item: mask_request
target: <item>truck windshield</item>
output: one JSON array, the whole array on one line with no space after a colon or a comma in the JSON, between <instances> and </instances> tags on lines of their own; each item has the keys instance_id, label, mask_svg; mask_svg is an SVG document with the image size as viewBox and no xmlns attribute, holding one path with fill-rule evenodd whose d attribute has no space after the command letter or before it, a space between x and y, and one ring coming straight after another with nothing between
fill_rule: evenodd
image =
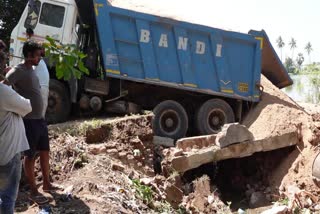
<instances>
[{"instance_id":1,"label":"truck windshield","mask_svg":"<svg viewBox=\"0 0 320 214\"><path fill-rule=\"evenodd\" d=\"M40 13L41 2L38 0L30 0L28 4L28 14L24 24L24 26L26 29L30 28L34 30L38 22L39 13Z\"/></svg>"},{"instance_id":2,"label":"truck windshield","mask_svg":"<svg viewBox=\"0 0 320 214\"><path fill-rule=\"evenodd\" d=\"M44 3L42 7L41 15L40 17L40 21L38 21L42 24L54 27L61 28L63 24L64 16L65 12L65 8L61 6L45 3Z\"/></svg>"}]
</instances>

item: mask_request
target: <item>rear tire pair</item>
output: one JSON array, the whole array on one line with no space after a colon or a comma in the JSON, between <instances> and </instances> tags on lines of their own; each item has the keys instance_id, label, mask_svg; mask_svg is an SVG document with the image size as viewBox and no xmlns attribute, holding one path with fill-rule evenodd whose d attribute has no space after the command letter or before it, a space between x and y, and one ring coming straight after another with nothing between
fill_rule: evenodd
<instances>
[{"instance_id":1,"label":"rear tire pair","mask_svg":"<svg viewBox=\"0 0 320 214\"><path fill-rule=\"evenodd\" d=\"M153 127L154 134L159 136L168 137L174 139L178 139L183 137L186 135L188 128L188 116L183 106L177 102L172 100L166 100L157 105L154 110ZM198 110L195 116L195 122L197 130L200 135L204 135L218 133L223 125L227 123L231 123L235 121L234 114L232 109L229 104L222 100L218 99L212 99L205 102Z\"/></svg>"}]
</instances>

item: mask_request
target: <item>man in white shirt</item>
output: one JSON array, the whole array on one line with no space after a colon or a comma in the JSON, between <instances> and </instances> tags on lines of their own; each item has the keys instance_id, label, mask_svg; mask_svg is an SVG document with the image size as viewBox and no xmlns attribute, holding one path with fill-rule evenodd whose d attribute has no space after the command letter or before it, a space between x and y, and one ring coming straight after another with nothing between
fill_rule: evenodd
<instances>
[{"instance_id":1,"label":"man in white shirt","mask_svg":"<svg viewBox=\"0 0 320 214\"><path fill-rule=\"evenodd\" d=\"M39 80L39 81L41 88L41 94L43 102L43 111L42 113L44 119L45 117L45 115L48 104L49 86L49 81L50 79L49 72L46 65L45 61L42 59L41 59L38 65L34 67L35 73ZM45 55L45 51L43 48L42 51L41 56L44 57Z\"/></svg>"},{"instance_id":2,"label":"man in white shirt","mask_svg":"<svg viewBox=\"0 0 320 214\"><path fill-rule=\"evenodd\" d=\"M21 175L21 169L22 165L21 158L21 152L29 149L28 142L26 136L25 129L22 117L26 115L32 111L30 100L26 99L21 96L8 86L3 83L3 76L6 59L6 55L2 52L0 52L0 123L0 213L13 214Z\"/></svg>"}]
</instances>

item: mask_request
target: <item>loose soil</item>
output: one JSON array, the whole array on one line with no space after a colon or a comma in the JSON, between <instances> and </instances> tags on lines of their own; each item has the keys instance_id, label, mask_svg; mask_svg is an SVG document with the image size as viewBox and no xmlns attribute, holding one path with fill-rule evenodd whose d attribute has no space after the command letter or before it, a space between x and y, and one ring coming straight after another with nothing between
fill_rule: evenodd
<instances>
[{"instance_id":1,"label":"loose soil","mask_svg":"<svg viewBox=\"0 0 320 214\"><path fill-rule=\"evenodd\" d=\"M52 194L45 194L50 200L49 205L53 213L182 213L188 210L194 213L232 213L227 204L231 201L231 207L235 212L238 208L247 209L248 213L258 213L265 209L264 206L271 206L272 202L281 200L289 195L291 186L307 191L316 196L320 197L320 189L314 183L311 176L313 160L318 153L320 132L319 119L320 111L315 111L311 105L299 105L270 83L267 79L262 76L262 83L264 90L260 102L250 110L248 116L244 118L243 122L254 135L256 139L279 135L293 130L298 132L300 137L300 143L296 146L275 151L255 154L250 157L239 159L233 159L205 165L181 175L173 174L167 178L154 173L161 171L160 162L166 151L152 143L153 135L151 124L152 115L145 115L127 116L121 119L95 119L88 121L77 121L50 126L51 158L51 177L54 183L59 185L65 189ZM15 211L19 213L37 213L43 208L31 203L27 197L29 188L23 178ZM253 192L262 192L265 196L265 201L259 205L257 209L250 209L250 198ZM37 161L37 180L41 192L41 172ZM182 201L175 201L177 197Z\"/></svg>"}]
</instances>

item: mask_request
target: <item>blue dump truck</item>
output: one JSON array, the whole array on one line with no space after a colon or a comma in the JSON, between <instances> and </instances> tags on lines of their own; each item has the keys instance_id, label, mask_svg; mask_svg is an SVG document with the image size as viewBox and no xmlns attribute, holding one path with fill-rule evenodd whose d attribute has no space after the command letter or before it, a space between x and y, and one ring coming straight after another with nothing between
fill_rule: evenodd
<instances>
[{"instance_id":1,"label":"blue dump truck","mask_svg":"<svg viewBox=\"0 0 320 214\"><path fill-rule=\"evenodd\" d=\"M44 7L50 5L51 11L56 10L58 15L62 17L60 23L56 16L54 32L57 40L64 42L65 38L72 38L69 43L75 43L88 54L86 64L90 71L90 75L78 81L61 82L55 79L53 68L51 76L49 104L47 115L48 121L55 122L66 120L70 112L71 103L84 111L97 111L108 110L114 112L133 112L139 109L153 110L154 118L152 123L155 135L163 136L177 139L186 135L188 131L193 135L204 135L218 132L224 124L239 121L252 103L259 102L262 88L260 84L261 72L277 87L282 88L292 84L291 80L273 48L265 32L261 31L251 31L247 34L228 31L125 9L112 6L107 0L84 1L62 0L39 0L40 6L38 12L40 19L39 23L32 27L38 39L51 33L45 22L41 23L41 18L46 15L42 11ZM76 29L76 37L66 35L71 27ZM30 9L21 20L28 19ZM26 25L22 23L21 33ZM59 37L60 30L64 34Z\"/></svg>"}]
</instances>

